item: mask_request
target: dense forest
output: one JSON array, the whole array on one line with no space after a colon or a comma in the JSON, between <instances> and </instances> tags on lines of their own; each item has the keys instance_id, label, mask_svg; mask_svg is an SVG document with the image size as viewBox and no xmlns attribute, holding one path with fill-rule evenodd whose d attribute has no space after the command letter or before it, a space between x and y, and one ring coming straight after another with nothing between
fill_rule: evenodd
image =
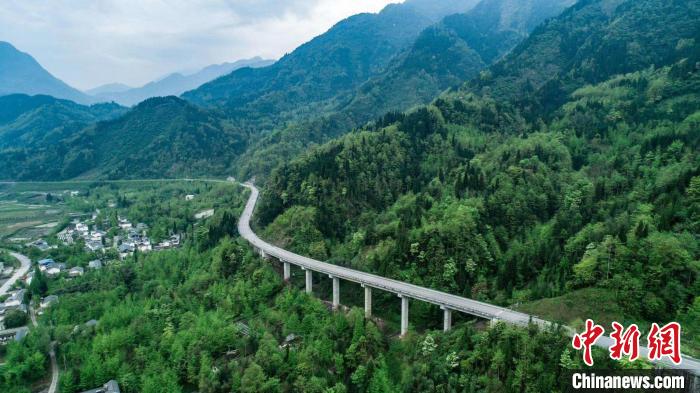
<instances>
[{"instance_id":1,"label":"dense forest","mask_svg":"<svg viewBox=\"0 0 700 393\"><path fill-rule=\"evenodd\" d=\"M310 392L491 391L520 391L525 386L532 391L557 391L567 381L562 378L566 369L575 367L581 361L565 349L568 340L555 332L542 332L499 325L484 331L465 324L449 333L431 332L401 340L389 338L374 322L365 320L362 309L354 309L346 313L331 313L323 303L298 290L285 287L269 264L253 257L247 246L225 238L214 248L202 253L192 250L144 256L105 271L51 287L50 292L60 294L60 303L45 316L54 327L52 338L60 343L59 359L63 369L59 387L65 393L77 392L97 386L112 378L117 379L123 392L222 392L226 391L265 392L301 391ZM36 379L44 372L45 357L38 349L48 345L47 332L39 330L32 333L29 340L9 346L6 358L10 367L3 368L0 386L7 393L26 391L12 386L23 378ZM595 359L601 364L607 364L606 354L601 351ZM92 318L100 321L96 326L86 325Z\"/></svg>"},{"instance_id":2,"label":"dense forest","mask_svg":"<svg viewBox=\"0 0 700 393\"><path fill-rule=\"evenodd\" d=\"M78 120L47 134L55 144L42 144L39 133L23 133L18 116L0 111L0 136L19 135L0 152L4 178L23 178L227 176L233 172L255 178L263 193L253 223L261 237L303 255L523 311L579 329L588 317L610 329L610 322L635 323L646 333L651 323L681 322L684 354L700 357L700 27L700 0L581 0L555 17L568 1L527 1L542 8L513 8L514 1L487 0L460 16L396 6L379 14L354 17L268 68L240 70L183 96L149 99L122 116L120 107L76 107L61 102L61 112L15 97L19 105ZM184 232L182 249L132 257L73 280L49 281L29 289L32 298L58 293L62 301L45 314L26 340L6 346L0 378L1 391L23 393L47 373L47 343L57 341L62 371L61 392L78 392L117 378L124 392L503 392L565 391L567 370L582 366L562 331L488 324L461 315L451 333L436 331L437 307L411 302L411 333L400 341L396 336L397 300L378 297L378 316L367 321L359 308L359 287L343 286L343 311L332 312L323 300L329 284L321 282L316 299L303 293L299 275L283 284L274 264L259 259L237 235L235 223L246 197L240 189L198 188L218 213L201 223L191 214L205 205L183 206L183 191L172 185L121 193L119 189L97 183L81 208L91 212L110 194L120 212L150 225L157 240L175 232ZM82 267L93 257L76 247L32 252L33 259L50 255ZM597 368L648 367L645 363L612 362L605 351L594 351ZM467 2L454 0L445 6L464 7ZM92 117L101 120L73 132ZM414 24L397 26L396 20L410 20ZM48 120L41 129L55 130Z\"/></svg>"},{"instance_id":3,"label":"dense forest","mask_svg":"<svg viewBox=\"0 0 700 393\"><path fill-rule=\"evenodd\" d=\"M700 75L694 58L667 67L636 72L576 90L550 123L529 124L513 107L475 96L444 98L411 113L386 116L372 128L361 130L316 149L275 171L266 186L259 217L270 238L302 253L467 296L508 306L580 291L597 290L598 298L580 297L581 301L609 302L620 307L618 318L640 321L688 320L686 337L695 352L698 348L699 244L697 240L700 175L699 89Z\"/></svg>"},{"instance_id":4,"label":"dense forest","mask_svg":"<svg viewBox=\"0 0 700 393\"><path fill-rule=\"evenodd\" d=\"M311 144L325 142L389 111L405 110L415 105L428 103L445 89L458 86L500 58L522 40L540 22L561 12L572 0L531 0L516 6L509 0L459 0L439 2L411 0L401 4L392 4L379 14L361 14L340 22L326 33L298 48L269 67L240 69L183 95L183 100L172 97L149 99L128 111L114 104L89 107L73 104L71 108L63 101L34 100L26 96L19 98L32 104L19 106L8 101L8 108L21 109L21 117L6 123L0 114L0 164L5 170L0 173L2 180L48 180L80 178L112 178L186 177L236 174L242 177L266 177L274 167L304 151ZM99 107L112 107L115 116L86 116Z\"/></svg>"},{"instance_id":5,"label":"dense forest","mask_svg":"<svg viewBox=\"0 0 700 393\"><path fill-rule=\"evenodd\" d=\"M116 378L123 393L188 392L295 392L510 391L562 391L568 382L568 370L581 366L581 359L568 349L568 338L556 329L548 331L466 320L448 333L433 330L416 318L409 335L401 340L396 335L396 313L387 306L377 310L377 317L367 320L362 309L352 306L352 289L345 291L350 308L334 313L321 299L305 294L299 280L284 284L273 263L259 258L236 234L235 223L246 195L240 189L227 185L145 183L141 185L116 186L109 184L91 186L91 192L72 204L90 211L105 201L116 200L119 214L148 222L152 230L173 225L185 235L182 249L143 254L139 252L121 262L105 254L107 262L102 270L86 270L84 277L48 279L38 273L28 288L28 301L33 304L46 295L58 295L59 301L39 316L39 327L32 329L26 339L0 348L5 363L0 369L0 390L10 393L26 393L48 374L48 343L55 341L60 372L59 390L63 393L81 392ZM48 256L79 267L96 256L72 246L45 251L32 251L34 259ZM197 199L223 209L208 221L188 225L191 210L182 193L197 192ZM606 367L616 367L604 351L595 351L596 363Z\"/></svg>"}]
</instances>

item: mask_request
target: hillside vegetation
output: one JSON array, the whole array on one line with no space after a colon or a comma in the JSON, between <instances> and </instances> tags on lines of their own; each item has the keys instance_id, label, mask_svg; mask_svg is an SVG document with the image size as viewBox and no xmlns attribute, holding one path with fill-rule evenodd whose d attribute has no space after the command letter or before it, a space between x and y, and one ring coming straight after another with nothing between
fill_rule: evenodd
<instances>
[{"instance_id":1,"label":"hillside vegetation","mask_svg":"<svg viewBox=\"0 0 700 393\"><path fill-rule=\"evenodd\" d=\"M597 287L607 289L628 317L636 321L697 320L700 266L697 232L700 227L700 98L698 94L700 75L692 58L669 67L632 73L576 90L549 123L529 124L511 107L473 96L437 100L434 105L403 115L385 118L373 128L358 131L316 149L275 171L265 188L259 223L273 229L294 224L294 230L287 233L287 245L301 253L466 296L505 305L565 294L578 288ZM687 337L692 338L700 325L687 325ZM296 242L298 235L316 240Z\"/></svg>"}]
</instances>

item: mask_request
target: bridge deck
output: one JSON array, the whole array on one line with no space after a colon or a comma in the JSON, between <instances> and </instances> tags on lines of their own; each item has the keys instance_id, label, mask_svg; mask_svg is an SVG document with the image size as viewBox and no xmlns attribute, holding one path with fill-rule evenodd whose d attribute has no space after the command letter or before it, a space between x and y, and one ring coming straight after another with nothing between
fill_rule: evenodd
<instances>
[{"instance_id":1,"label":"bridge deck","mask_svg":"<svg viewBox=\"0 0 700 393\"><path fill-rule=\"evenodd\" d=\"M535 323L541 326L550 326L551 322L520 312L482 302L392 279L316 260L296 254L266 242L258 237L252 230L250 226L250 220L254 211L259 195L258 189L250 183L242 184L249 189L251 193L238 224L239 234L256 248L284 262L288 262L306 269L397 294L398 295L423 301L465 313L492 320L500 320L517 325L524 326L531 322ZM665 366L681 369L690 369L695 375L700 375L700 361L684 355L680 365L674 365L669 362L662 362ZM595 344L606 349L612 345L612 339L604 335ZM640 346L640 357L647 357L648 348ZM570 335L575 334L572 329L565 327L565 331Z\"/></svg>"}]
</instances>

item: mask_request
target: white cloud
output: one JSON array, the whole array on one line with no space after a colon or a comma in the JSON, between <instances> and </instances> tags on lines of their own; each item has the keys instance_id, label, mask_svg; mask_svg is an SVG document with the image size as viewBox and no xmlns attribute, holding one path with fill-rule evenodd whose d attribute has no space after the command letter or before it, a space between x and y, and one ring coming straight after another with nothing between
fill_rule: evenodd
<instances>
[{"instance_id":1,"label":"white cloud","mask_svg":"<svg viewBox=\"0 0 700 393\"><path fill-rule=\"evenodd\" d=\"M21 50L29 53L54 75L79 88L90 88L104 83L119 82L137 86L172 72L197 69L210 64L257 56L277 58L326 30L342 19L359 12L377 12L389 3L402 0L5 0L0 8L0 40L8 41Z\"/></svg>"}]
</instances>

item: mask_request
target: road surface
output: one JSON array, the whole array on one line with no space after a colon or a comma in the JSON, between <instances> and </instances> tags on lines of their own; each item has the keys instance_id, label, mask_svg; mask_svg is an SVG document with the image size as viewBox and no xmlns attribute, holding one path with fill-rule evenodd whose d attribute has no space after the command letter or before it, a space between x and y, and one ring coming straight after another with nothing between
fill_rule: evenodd
<instances>
[{"instance_id":1,"label":"road surface","mask_svg":"<svg viewBox=\"0 0 700 393\"><path fill-rule=\"evenodd\" d=\"M0 296L5 295L16 281L25 275L29 270L31 266L31 260L27 257L19 253L11 252L10 255L19 260L21 264L21 266L11 278L0 287ZM51 382L49 388L48 393L56 393L57 390L59 373L55 353L55 348L56 342L52 342L49 353L51 362L51 373L52 371ZM36 316L34 310L30 307L30 316L32 324L35 328L37 325Z\"/></svg>"},{"instance_id":2,"label":"road surface","mask_svg":"<svg viewBox=\"0 0 700 393\"><path fill-rule=\"evenodd\" d=\"M11 256L20 261L21 265L15 272L0 288L0 297L6 294L14 284L18 280L26 274L29 270L31 266L31 262L29 258L21 254L13 252L9 252Z\"/></svg>"},{"instance_id":3,"label":"road surface","mask_svg":"<svg viewBox=\"0 0 700 393\"><path fill-rule=\"evenodd\" d=\"M56 393L59 377L59 372L56 357L55 350L56 342L54 341L49 345L51 345L49 354L51 363L51 373L52 371L51 382L49 388L48 393Z\"/></svg>"},{"instance_id":4,"label":"road surface","mask_svg":"<svg viewBox=\"0 0 700 393\"><path fill-rule=\"evenodd\" d=\"M258 190L252 183L242 184L252 192L238 223L238 230L241 236L258 249L269 255L289 263L320 273L374 288L380 289L410 298L416 299L465 313L492 320L500 320L514 325L526 326L531 322L544 327L553 325L552 323L530 315L505 308L400 281L319 261L293 253L266 242L258 237L250 227L250 222L259 194ZM700 361L684 355L682 363L678 365L664 362L663 365L668 367L691 370L695 375L700 375ZM604 335L596 342L597 346L607 349L611 346L613 340ZM640 356L646 357L649 350L645 347L640 347ZM571 336L575 333L573 329L565 327L565 331Z\"/></svg>"}]
</instances>

